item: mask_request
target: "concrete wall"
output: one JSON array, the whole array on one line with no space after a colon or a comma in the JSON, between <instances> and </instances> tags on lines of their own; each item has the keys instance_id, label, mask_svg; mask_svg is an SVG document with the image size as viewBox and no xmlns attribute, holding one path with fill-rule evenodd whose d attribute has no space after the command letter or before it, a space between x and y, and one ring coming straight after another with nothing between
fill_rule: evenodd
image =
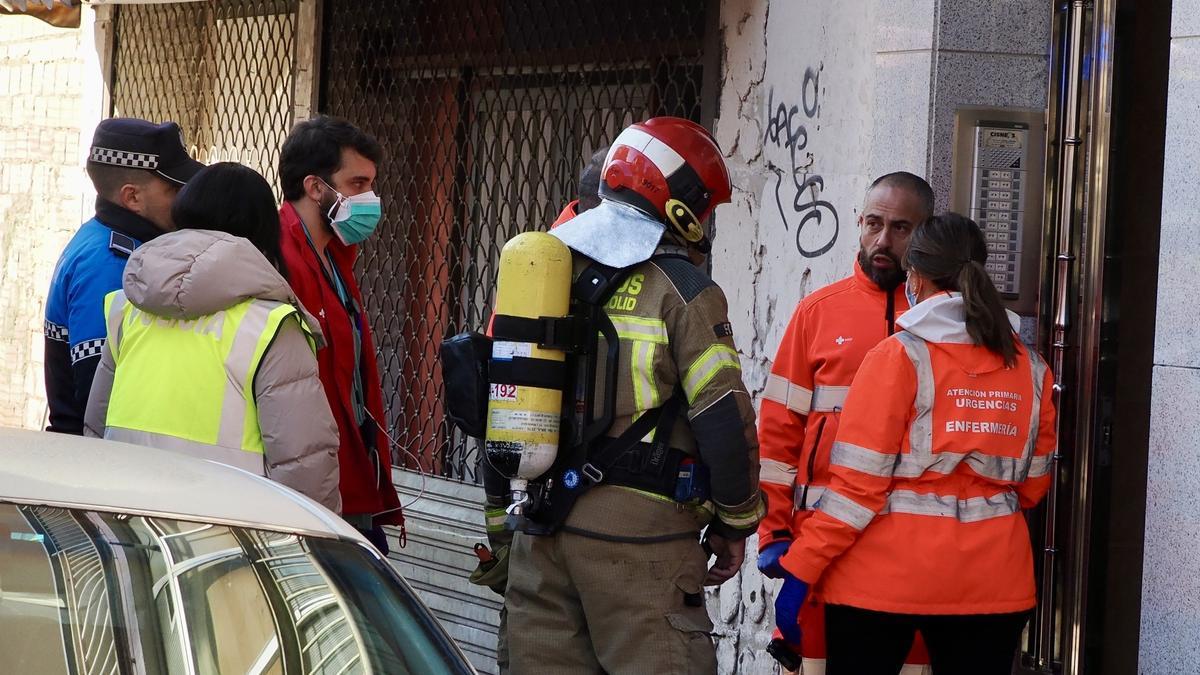
<instances>
[{"instance_id":1,"label":"concrete wall","mask_svg":"<svg viewBox=\"0 0 1200 675\"><path fill-rule=\"evenodd\" d=\"M1194 672L1200 659L1200 528L1200 459L1196 439L1200 437L1200 353L1195 340L1195 290L1200 283L1200 252L1195 243L1195 215L1200 208L1200 196L1196 193L1197 163L1200 159L1200 121L1195 112L1200 102L1200 1L1174 0L1173 9L1162 212L1148 471L1139 671L1147 674Z\"/></svg>"},{"instance_id":2,"label":"concrete wall","mask_svg":"<svg viewBox=\"0 0 1200 675\"><path fill-rule=\"evenodd\" d=\"M55 263L64 246L82 222L92 216L95 194L83 168L92 133L108 103L102 60L111 7L83 7L80 28L57 28L27 16L0 16L0 212L5 220L0 225L0 396L0 426L43 428L46 408L43 374L43 322L45 301Z\"/></svg>"},{"instance_id":3,"label":"concrete wall","mask_svg":"<svg viewBox=\"0 0 1200 675\"><path fill-rule=\"evenodd\" d=\"M735 188L732 204L718 208L712 272L726 292L748 386L758 399L791 312L801 297L850 273L858 246L857 218L865 189L874 176L901 169L929 177L941 210L949 205L954 110L960 106L1045 107L1047 85L1050 7L1036 0L908 0L872 2L729 0L722 3L723 76L716 136L727 155ZM754 569L755 541L751 540L744 573L709 595L709 607L716 623L721 673L774 673L776 666L763 652L774 623L772 603L775 587Z\"/></svg>"},{"instance_id":4,"label":"concrete wall","mask_svg":"<svg viewBox=\"0 0 1200 675\"><path fill-rule=\"evenodd\" d=\"M0 18L0 152L0 211L5 217L0 229L0 326L0 426L33 427L41 426L45 408L44 386L42 382L44 301L58 254L81 221L80 116L82 63L80 52L82 29L56 28L28 16L7 16Z\"/></svg>"}]
</instances>

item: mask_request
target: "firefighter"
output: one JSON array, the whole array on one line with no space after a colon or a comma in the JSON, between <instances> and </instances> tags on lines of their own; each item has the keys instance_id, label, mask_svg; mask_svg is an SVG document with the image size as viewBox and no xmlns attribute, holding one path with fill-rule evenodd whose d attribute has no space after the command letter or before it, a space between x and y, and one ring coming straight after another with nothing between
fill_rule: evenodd
<instances>
[{"instance_id":1,"label":"firefighter","mask_svg":"<svg viewBox=\"0 0 1200 675\"><path fill-rule=\"evenodd\" d=\"M777 353L761 403L759 437L762 456L762 488L769 498L769 513L759 528L759 569L768 577L779 578L784 574L777 561L812 510L829 480L829 458L846 392L867 351L893 332L896 318L909 307L902 288L905 276L901 263L914 229L933 213L934 194L926 180L904 171L882 175L869 186L859 218L860 244L853 275L809 294L797 305ZM822 607L815 592L802 612L803 642L790 648L804 657L805 673L820 672L825 654ZM911 656L909 672L919 672L928 659L919 643Z\"/></svg>"},{"instance_id":2,"label":"firefighter","mask_svg":"<svg viewBox=\"0 0 1200 675\"><path fill-rule=\"evenodd\" d=\"M574 251L577 274L595 263L624 271L623 281L603 306L619 337L618 379L614 395L614 422L587 456L606 467L603 476L573 502L552 534L517 532L513 540L506 599L511 670L517 673L715 673L715 652L709 635L713 627L704 606L703 585L720 583L734 576L744 556L744 539L753 532L766 509L758 489L757 445L751 401L744 385L722 291L692 260L702 260L709 243L702 224L716 205L728 201L732 190L719 148L706 130L688 120L656 117L625 129L609 149L600 179L601 203L551 232ZM630 449L609 465L597 459L632 435ZM706 472L711 476L698 497L691 478ZM705 543L718 557L711 570L699 534L706 527ZM639 418L659 420L643 437ZM651 448L669 446L664 456L650 456ZM687 475L687 496L680 494L680 477Z\"/></svg>"},{"instance_id":3,"label":"firefighter","mask_svg":"<svg viewBox=\"0 0 1200 675\"><path fill-rule=\"evenodd\" d=\"M900 331L868 352L847 396L831 457L831 481L779 563L786 574L775 605L781 630L794 625L808 587L818 583L825 603L829 674L896 673L918 629L926 639L934 673L1008 674L1029 611L1036 603L1031 544L1023 510L1034 507L1048 490L1055 433L1051 374L1042 359L1017 341L1018 318L1006 310L984 267L988 249L976 223L954 213L927 220L913 235L908 250L908 293L916 305L896 321Z\"/></svg>"},{"instance_id":4,"label":"firefighter","mask_svg":"<svg viewBox=\"0 0 1200 675\"><path fill-rule=\"evenodd\" d=\"M493 469L489 463L483 462L481 466L485 488L486 500L484 513L490 550L485 553L477 549L477 554L481 555L480 563L469 579L472 583L488 587L503 597L507 583L508 555L513 534L505 526L508 497L508 480ZM549 227L553 229L599 204L599 185L600 175L609 147L605 146L595 151L581 170L577 183L577 198L567 203ZM506 610L501 606L497 645L497 666L506 673L508 668L507 629ZM487 332L490 337L492 319L489 319Z\"/></svg>"}]
</instances>

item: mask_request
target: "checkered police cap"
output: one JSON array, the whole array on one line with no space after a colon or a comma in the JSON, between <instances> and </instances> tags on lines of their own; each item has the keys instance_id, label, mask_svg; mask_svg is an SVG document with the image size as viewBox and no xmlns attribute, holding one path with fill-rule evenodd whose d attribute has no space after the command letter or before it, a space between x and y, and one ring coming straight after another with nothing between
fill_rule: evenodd
<instances>
[{"instance_id":1,"label":"checkered police cap","mask_svg":"<svg viewBox=\"0 0 1200 675\"><path fill-rule=\"evenodd\" d=\"M158 156L154 154L136 153L93 146L88 160L97 163L136 169L155 170L158 166Z\"/></svg>"},{"instance_id":2,"label":"checkered police cap","mask_svg":"<svg viewBox=\"0 0 1200 675\"><path fill-rule=\"evenodd\" d=\"M89 163L151 171L167 180L180 185L184 184L204 166L188 155L179 126L173 122L157 124L135 118L111 118L103 121L98 125L94 135L88 158Z\"/></svg>"}]
</instances>

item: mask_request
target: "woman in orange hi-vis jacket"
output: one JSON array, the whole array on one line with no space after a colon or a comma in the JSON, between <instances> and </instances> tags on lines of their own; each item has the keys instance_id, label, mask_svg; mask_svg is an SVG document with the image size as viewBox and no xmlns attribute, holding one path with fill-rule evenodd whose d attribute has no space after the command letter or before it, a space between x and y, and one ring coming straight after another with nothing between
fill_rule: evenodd
<instances>
[{"instance_id":1,"label":"woman in orange hi-vis jacket","mask_svg":"<svg viewBox=\"0 0 1200 675\"><path fill-rule=\"evenodd\" d=\"M934 675L1009 673L1022 630L1036 601L1031 544L1023 511L1036 505L1048 490L1055 444L1052 378L1043 360L1018 342L1016 316L1007 313L984 267L988 251L977 224L955 213L933 217L914 232L907 254L909 294L917 304L897 321L901 330L868 353L849 390L831 457L832 481L781 562L788 575L776 599L777 624L786 633L811 585L826 603L827 674L897 673L918 628L926 639Z\"/></svg>"}]
</instances>

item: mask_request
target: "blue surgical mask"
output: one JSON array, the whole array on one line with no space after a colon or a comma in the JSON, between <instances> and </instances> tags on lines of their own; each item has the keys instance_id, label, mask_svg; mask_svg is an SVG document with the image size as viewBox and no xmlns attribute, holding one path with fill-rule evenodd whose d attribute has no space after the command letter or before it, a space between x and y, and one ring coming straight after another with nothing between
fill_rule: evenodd
<instances>
[{"instance_id":1,"label":"blue surgical mask","mask_svg":"<svg viewBox=\"0 0 1200 675\"><path fill-rule=\"evenodd\" d=\"M381 199L372 191L348 197L326 184L336 195L337 199L327 214L333 231L344 244L351 245L361 243L373 234L381 217Z\"/></svg>"}]
</instances>

